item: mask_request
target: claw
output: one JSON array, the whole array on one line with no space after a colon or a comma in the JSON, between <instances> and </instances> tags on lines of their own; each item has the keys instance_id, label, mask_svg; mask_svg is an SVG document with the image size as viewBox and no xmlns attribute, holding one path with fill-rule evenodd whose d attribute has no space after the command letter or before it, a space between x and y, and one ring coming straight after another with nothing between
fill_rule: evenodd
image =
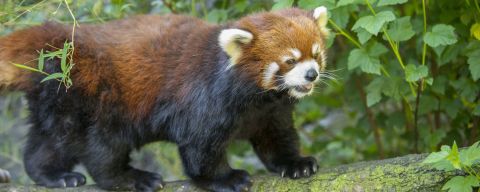
<instances>
[{"instance_id":1,"label":"claw","mask_svg":"<svg viewBox=\"0 0 480 192\"><path fill-rule=\"evenodd\" d=\"M313 170L314 173L316 173L318 169L318 166L313 166L312 170Z\"/></svg>"},{"instance_id":2,"label":"claw","mask_svg":"<svg viewBox=\"0 0 480 192\"><path fill-rule=\"evenodd\" d=\"M286 170L282 170L281 175L281 177L285 177Z\"/></svg>"}]
</instances>

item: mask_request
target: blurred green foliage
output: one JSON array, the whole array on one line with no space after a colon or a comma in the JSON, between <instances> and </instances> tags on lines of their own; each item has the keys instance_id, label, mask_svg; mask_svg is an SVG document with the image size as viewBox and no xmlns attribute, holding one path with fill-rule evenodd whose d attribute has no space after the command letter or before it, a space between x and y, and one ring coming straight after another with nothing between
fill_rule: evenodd
<instances>
[{"instance_id":1,"label":"blurred green foliage","mask_svg":"<svg viewBox=\"0 0 480 192\"><path fill-rule=\"evenodd\" d=\"M461 147L473 143L479 138L480 108L480 9L478 0L448 1L422 0L237 0L151 0L104 0L100 1L88 0L0 0L0 36L19 29L40 24L48 19L69 24L73 22L65 6L68 2L81 28L81 23L100 23L137 14L166 14L170 13L187 14L216 23L226 22L250 13L294 6L309 10L322 5L329 8L331 35L329 39L330 51L327 69L337 77L337 81L324 81L315 93L298 104L294 115L302 145L302 153L314 155L323 167L363 160L397 156L415 152L428 152L438 150L440 145L452 143L455 139ZM21 148L24 134L27 129L25 102L20 93L4 95L0 102L0 167L12 170L17 182L28 182L21 170ZM169 181L184 178L175 145L166 143L148 145L142 152L133 154L136 166L161 172ZM229 149L230 161L234 167L246 169L251 173L261 173L265 171L247 142L235 142Z\"/></svg>"}]
</instances>

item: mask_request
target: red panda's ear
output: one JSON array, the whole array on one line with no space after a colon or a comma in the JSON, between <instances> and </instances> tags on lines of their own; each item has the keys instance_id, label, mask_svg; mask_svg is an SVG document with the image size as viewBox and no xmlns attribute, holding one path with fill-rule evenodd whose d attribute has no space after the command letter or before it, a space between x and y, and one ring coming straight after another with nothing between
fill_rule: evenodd
<instances>
[{"instance_id":1,"label":"red panda's ear","mask_svg":"<svg viewBox=\"0 0 480 192\"><path fill-rule=\"evenodd\" d=\"M230 64L231 66L236 64L242 53L242 51L241 46L244 45L248 44L252 41L253 37L253 34L247 31L239 29L224 29L226 30L222 30L218 38L219 44L224 51L229 55L230 59Z\"/></svg>"},{"instance_id":2,"label":"red panda's ear","mask_svg":"<svg viewBox=\"0 0 480 192\"><path fill-rule=\"evenodd\" d=\"M313 12L313 16L315 20L317 25L320 29L321 33L326 36L329 34L329 31L327 27L326 26L328 22L328 19L327 8L323 6L321 6L316 8L315 8Z\"/></svg>"}]
</instances>

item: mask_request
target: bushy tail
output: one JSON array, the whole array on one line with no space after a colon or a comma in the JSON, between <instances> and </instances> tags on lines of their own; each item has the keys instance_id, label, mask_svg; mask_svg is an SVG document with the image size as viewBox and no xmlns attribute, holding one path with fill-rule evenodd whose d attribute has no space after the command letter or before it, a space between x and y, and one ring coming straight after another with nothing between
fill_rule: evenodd
<instances>
[{"instance_id":1,"label":"bushy tail","mask_svg":"<svg viewBox=\"0 0 480 192\"><path fill-rule=\"evenodd\" d=\"M66 27L60 24L54 23L47 23L40 26L33 27L15 32L4 37L0 37L0 92L5 91L17 90L26 91L31 87L31 81L28 76L33 72L15 66L14 64L20 64L35 68L37 67L37 59L39 55L39 51L42 49L49 50L55 47L62 47L63 42L68 38Z\"/></svg>"}]
</instances>

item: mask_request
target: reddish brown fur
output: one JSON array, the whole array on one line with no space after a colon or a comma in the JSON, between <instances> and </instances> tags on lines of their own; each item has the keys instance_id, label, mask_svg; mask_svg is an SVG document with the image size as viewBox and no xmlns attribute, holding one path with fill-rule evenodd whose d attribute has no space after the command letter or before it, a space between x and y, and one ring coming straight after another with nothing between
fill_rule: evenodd
<instances>
[{"instance_id":1,"label":"reddish brown fur","mask_svg":"<svg viewBox=\"0 0 480 192\"><path fill-rule=\"evenodd\" d=\"M189 80L183 77L194 75L199 68L194 65L175 66L179 63L187 63L200 53L202 43L209 39L208 33L216 27L197 19L181 16L169 15L171 16L141 16L100 25L82 25L76 29L74 61L75 65L72 72L72 79L75 87L83 89L84 93L91 96L97 95L101 101L114 103L119 101L126 106L126 110L137 120L143 118L149 113L158 97L158 93L162 93L161 97L170 97L179 100L189 93L189 87L183 82ZM303 54L301 60L312 58L311 49L313 43L318 42L323 46L324 39L320 35L320 30L313 20L311 14L299 9L289 9L284 11L259 13L242 19L231 25L251 32L255 36L252 44L246 46L239 63L244 70L248 71L261 87L262 70L268 63L277 62L282 73L288 71L292 67L279 60L279 55L284 55L289 48L298 48ZM48 44L58 48L62 47L65 39L70 40L71 27L52 23L17 32L9 36L0 38L0 61L1 73L0 84L9 85L22 90L27 90L31 83L39 83L29 81L28 72L14 67L9 63L23 63L35 67L38 55L37 51L42 49L53 50ZM110 92L102 91L108 85ZM161 68L155 63L164 63ZM184 45L187 41L192 44Z\"/></svg>"},{"instance_id":2,"label":"reddish brown fur","mask_svg":"<svg viewBox=\"0 0 480 192\"><path fill-rule=\"evenodd\" d=\"M280 60L280 56L290 54L289 49L296 48L303 52L299 62L313 58L312 51L312 45L317 42L323 49L326 36L322 34L319 28L314 21L311 13L298 9L287 9L276 12L269 12L261 13L247 17L237 22L234 26L253 33L254 39L253 43L245 47L245 48L239 63L246 65L245 68L255 74L257 84L262 87L262 76L258 69L265 69L266 65L275 62L280 65L280 73L283 74L291 69L293 66L287 64ZM272 87L264 87L269 90Z\"/></svg>"}]
</instances>

